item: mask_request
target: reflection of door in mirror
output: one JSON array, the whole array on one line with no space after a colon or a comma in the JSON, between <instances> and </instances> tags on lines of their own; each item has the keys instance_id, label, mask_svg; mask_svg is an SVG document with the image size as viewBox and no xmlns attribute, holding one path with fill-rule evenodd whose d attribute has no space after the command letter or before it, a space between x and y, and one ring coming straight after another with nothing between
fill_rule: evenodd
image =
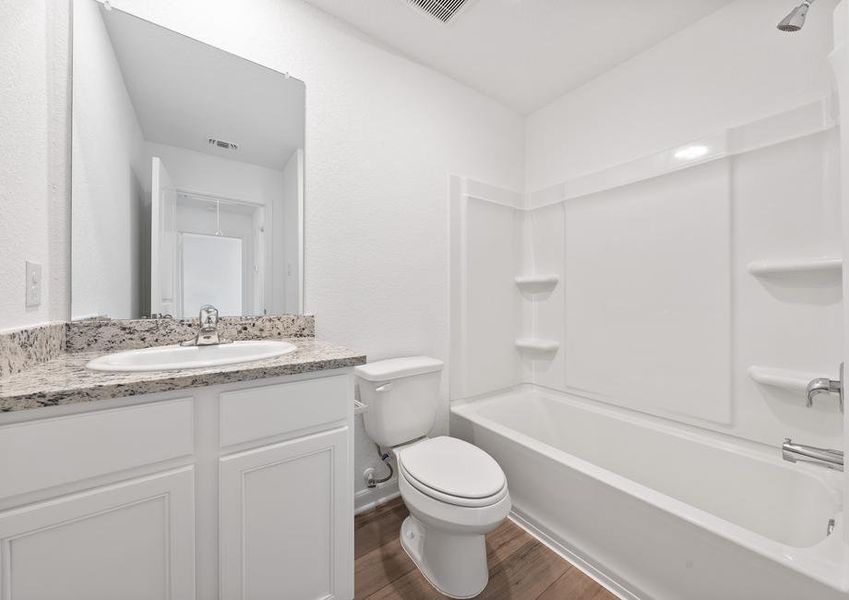
<instances>
[{"instance_id":1,"label":"reflection of door in mirror","mask_svg":"<svg viewBox=\"0 0 849 600\"><path fill-rule=\"evenodd\" d=\"M242 239L217 235L197 234L180 232L181 262L180 267L182 316L188 316L205 304L213 304L222 314L233 315L243 314L243 292L246 288L244 280Z\"/></svg>"},{"instance_id":2,"label":"reflection of door in mirror","mask_svg":"<svg viewBox=\"0 0 849 600\"><path fill-rule=\"evenodd\" d=\"M265 215L267 207L256 203L177 188L176 193L175 226L178 242L176 249L160 248L160 253L175 251L173 263L178 265L175 282L176 300L175 317L194 317L202 304L214 304L223 315L266 314L266 254Z\"/></svg>"}]
</instances>

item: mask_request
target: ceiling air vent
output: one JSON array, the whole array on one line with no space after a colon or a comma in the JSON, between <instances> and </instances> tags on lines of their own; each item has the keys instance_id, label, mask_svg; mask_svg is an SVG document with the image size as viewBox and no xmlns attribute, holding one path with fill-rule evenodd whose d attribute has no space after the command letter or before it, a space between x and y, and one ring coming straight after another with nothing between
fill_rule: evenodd
<instances>
[{"instance_id":1,"label":"ceiling air vent","mask_svg":"<svg viewBox=\"0 0 849 600\"><path fill-rule=\"evenodd\" d=\"M230 151L234 151L238 150L238 145L234 143L210 137L208 140L209 144L221 149Z\"/></svg>"},{"instance_id":2,"label":"ceiling air vent","mask_svg":"<svg viewBox=\"0 0 849 600\"><path fill-rule=\"evenodd\" d=\"M460 12L459 11L474 0L407 0L410 4L423 10L436 19L444 23L448 22Z\"/></svg>"}]
</instances>

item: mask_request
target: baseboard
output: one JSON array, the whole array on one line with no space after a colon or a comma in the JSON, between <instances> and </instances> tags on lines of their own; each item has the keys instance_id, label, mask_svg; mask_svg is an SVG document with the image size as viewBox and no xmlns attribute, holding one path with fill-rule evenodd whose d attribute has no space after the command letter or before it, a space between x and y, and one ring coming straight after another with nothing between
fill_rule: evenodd
<instances>
[{"instance_id":1,"label":"baseboard","mask_svg":"<svg viewBox=\"0 0 849 600\"><path fill-rule=\"evenodd\" d=\"M377 487L373 488L361 490L355 493L355 514L366 512L375 508L398 497L400 493L398 489L397 480L382 484Z\"/></svg>"},{"instance_id":2,"label":"baseboard","mask_svg":"<svg viewBox=\"0 0 849 600\"><path fill-rule=\"evenodd\" d=\"M594 565L590 563L572 549L560 542L549 532L536 524L530 519L514 509L509 516L510 520L581 571L616 596L624 600L641 600L641 596L620 582L611 574L603 572Z\"/></svg>"}]
</instances>

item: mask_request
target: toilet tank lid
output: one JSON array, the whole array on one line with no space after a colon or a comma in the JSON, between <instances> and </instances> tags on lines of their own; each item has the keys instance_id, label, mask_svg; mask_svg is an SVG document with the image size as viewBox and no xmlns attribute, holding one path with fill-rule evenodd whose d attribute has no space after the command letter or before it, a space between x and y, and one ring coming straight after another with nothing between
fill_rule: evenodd
<instances>
[{"instance_id":1,"label":"toilet tank lid","mask_svg":"<svg viewBox=\"0 0 849 600\"><path fill-rule=\"evenodd\" d=\"M368 381L386 381L399 378L429 373L443 370L444 363L437 359L425 356L415 356L377 361L356 367L355 372L358 377Z\"/></svg>"}]
</instances>

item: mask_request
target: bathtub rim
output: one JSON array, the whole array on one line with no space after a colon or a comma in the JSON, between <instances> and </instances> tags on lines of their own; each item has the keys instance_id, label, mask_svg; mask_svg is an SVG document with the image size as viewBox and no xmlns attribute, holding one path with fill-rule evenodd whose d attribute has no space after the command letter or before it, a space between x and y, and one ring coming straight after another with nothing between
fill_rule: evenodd
<instances>
[{"instance_id":1,"label":"bathtub rim","mask_svg":"<svg viewBox=\"0 0 849 600\"><path fill-rule=\"evenodd\" d=\"M807 465L786 466L778 457L769 455L764 445L720 433L701 430L692 426L658 422L659 418L630 413L616 407L600 406L598 402L532 384L523 384L516 387L466 399L451 401L450 416L461 418L536 452L548 459L564 465L634 498L663 510L688 523L777 563L840 592L849 592L847 545L843 542L842 481L837 473L812 471L815 467ZM644 427L688 441L712 446L785 469L796 470L805 477L815 479L826 488L836 502L835 527L833 533L810 546L798 547L782 543L663 493L538 440L480 414L479 407L509 396L534 395L581 410L585 410Z\"/></svg>"}]
</instances>

